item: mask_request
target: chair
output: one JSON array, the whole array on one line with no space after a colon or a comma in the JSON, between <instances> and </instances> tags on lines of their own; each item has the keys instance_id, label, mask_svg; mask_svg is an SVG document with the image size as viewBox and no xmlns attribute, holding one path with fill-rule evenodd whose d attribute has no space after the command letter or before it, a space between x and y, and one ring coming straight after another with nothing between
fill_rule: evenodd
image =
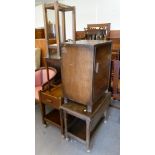
<instances>
[{"instance_id":1,"label":"chair","mask_svg":"<svg viewBox=\"0 0 155 155\"><path fill-rule=\"evenodd\" d=\"M85 30L86 39L91 40L107 40L107 39L110 35L110 31L111 23L105 23L101 24L87 24L87 28L83 29Z\"/></svg>"},{"instance_id":2,"label":"chair","mask_svg":"<svg viewBox=\"0 0 155 155\"><path fill-rule=\"evenodd\" d=\"M111 30L110 33L110 35L108 39L111 40L112 40L112 60L117 59L115 60L120 60L120 31L118 30Z\"/></svg>"},{"instance_id":3,"label":"chair","mask_svg":"<svg viewBox=\"0 0 155 155\"><path fill-rule=\"evenodd\" d=\"M118 60L112 60L111 74L110 83L110 91L112 92L112 96L113 100L118 100L119 102L120 98L120 61ZM110 106L115 108L120 109L120 107L112 103L111 104Z\"/></svg>"},{"instance_id":4,"label":"chair","mask_svg":"<svg viewBox=\"0 0 155 155\"><path fill-rule=\"evenodd\" d=\"M112 96L114 100L120 100L120 61L118 60L112 60L111 76L111 86Z\"/></svg>"},{"instance_id":5,"label":"chair","mask_svg":"<svg viewBox=\"0 0 155 155\"><path fill-rule=\"evenodd\" d=\"M47 89L48 84L47 71L46 67L42 67L36 70L35 71L35 100L38 101L39 101L39 92L40 90L44 90L46 86ZM53 79L57 72L55 68L49 67L48 66L49 76L49 82L51 83Z\"/></svg>"},{"instance_id":6,"label":"chair","mask_svg":"<svg viewBox=\"0 0 155 155\"><path fill-rule=\"evenodd\" d=\"M112 95L113 93L113 98L117 100L120 100L120 78L119 74L120 70L120 61L118 60L113 60L113 70L114 68L113 73L113 84L112 85L113 91Z\"/></svg>"},{"instance_id":7,"label":"chair","mask_svg":"<svg viewBox=\"0 0 155 155\"><path fill-rule=\"evenodd\" d=\"M95 29L97 28L84 28L85 32L85 38L88 40L104 40L106 35L106 30L103 28Z\"/></svg>"}]
</instances>

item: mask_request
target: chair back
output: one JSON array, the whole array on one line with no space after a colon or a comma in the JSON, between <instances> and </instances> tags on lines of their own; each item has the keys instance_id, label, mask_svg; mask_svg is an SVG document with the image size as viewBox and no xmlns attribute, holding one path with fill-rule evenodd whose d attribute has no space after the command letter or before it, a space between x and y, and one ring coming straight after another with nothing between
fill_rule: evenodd
<instances>
[{"instance_id":1,"label":"chair back","mask_svg":"<svg viewBox=\"0 0 155 155\"><path fill-rule=\"evenodd\" d=\"M47 71L45 67L41 67L41 68L35 71L35 86L40 86L48 82L47 73ZM49 80L50 80L55 76L57 72L56 69L55 69L51 67L48 68L49 74Z\"/></svg>"},{"instance_id":2,"label":"chair back","mask_svg":"<svg viewBox=\"0 0 155 155\"><path fill-rule=\"evenodd\" d=\"M112 92L113 96L114 99L118 99L119 101L120 97L120 89L119 91L120 87L119 84L120 86L120 81L119 83L120 79L120 61L118 60L113 60L112 64L113 62L113 84L112 88L113 86L112 90L113 88Z\"/></svg>"},{"instance_id":3,"label":"chair back","mask_svg":"<svg viewBox=\"0 0 155 155\"><path fill-rule=\"evenodd\" d=\"M101 40L105 39L106 40L110 35L110 31L111 23L104 23L100 24L87 24L87 29L90 30L91 29L96 30L96 36L95 40Z\"/></svg>"},{"instance_id":4,"label":"chair back","mask_svg":"<svg viewBox=\"0 0 155 155\"><path fill-rule=\"evenodd\" d=\"M104 40L104 39L106 35L106 30L102 28L97 29L95 28L86 28L84 29L85 31L85 36L87 40Z\"/></svg>"}]
</instances>

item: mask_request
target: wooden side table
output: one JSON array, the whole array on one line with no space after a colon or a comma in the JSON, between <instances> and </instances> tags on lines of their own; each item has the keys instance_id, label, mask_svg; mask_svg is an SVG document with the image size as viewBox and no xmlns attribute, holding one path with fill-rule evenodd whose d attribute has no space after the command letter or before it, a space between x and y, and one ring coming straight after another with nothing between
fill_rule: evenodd
<instances>
[{"instance_id":1,"label":"wooden side table","mask_svg":"<svg viewBox=\"0 0 155 155\"><path fill-rule=\"evenodd\" d=\"M39 96L40 105L41 109L42 119L43 124L47 125L49 123L54 125L61 129L61 133L63 134L63 121L61 115L60 107L63 103L63 95L61 85L60 85L56 86L56 87L49 90L48 89L46 90L40 91ZM48 113L46 113L46 107L44 106L48 105L54 109Z\"/></svg>"},{"instance_id":2,"label":"wooden side table","mask_svg":"<svg viewBox=\"0 0 155 155\"><path fill-rule=\"evenodd\" d=\"M86 107L83 105L77 104L79 103L71 102L71 101L66 104L63 104L61 107L62 111L63 109L64 127L64 133L67 141L68 139L68 137L74 138L75 139L85 144L86 144L87 152L90 152L90 139L95 128L101 119L101 118L105 117L106 120L107 116L106 114L105 114L111 102L111 93L105 93L97 102L94 106L93 108L93 112L92 113L88 112L86 112ZM76 122L74 118L74 122L70 124L67 119L68 118L67 116L69 115L74 116L76 119L77 117Z\"/></svg>"}]
</instances>

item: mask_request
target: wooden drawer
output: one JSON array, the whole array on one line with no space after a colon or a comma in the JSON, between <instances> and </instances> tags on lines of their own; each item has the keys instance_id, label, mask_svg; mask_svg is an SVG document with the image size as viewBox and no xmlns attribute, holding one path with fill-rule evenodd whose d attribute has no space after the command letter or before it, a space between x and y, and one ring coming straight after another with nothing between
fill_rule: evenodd
<instances>
[{"instance_id":1,"label":"wooden drawer","mask_svg":"<svg viewBox=\"0 0 155 155\"><path fill-rule=\"evenodd\" d=\"M58 98L53 96L46 95L48 94L41 93L41 97L42 103L47 104L53 107L54 108L59 109L60 105L61 107L61 101L62 103L61 98L62 97Z\"/></svg>"},{"instance_id":2,"label":"wooden drawer","mask_svg":"<svg viewBox=\"0 0 155 155\"><path fill-rule=\"evenodd\" d=\"M41 92L40 97L41 97L41 101L43 104L47 104L53 107L54 108L59 109L63 101L63 97L62 90L61 86L59 86L50 90L46 90Z\"/></svg>"}]
</instances>

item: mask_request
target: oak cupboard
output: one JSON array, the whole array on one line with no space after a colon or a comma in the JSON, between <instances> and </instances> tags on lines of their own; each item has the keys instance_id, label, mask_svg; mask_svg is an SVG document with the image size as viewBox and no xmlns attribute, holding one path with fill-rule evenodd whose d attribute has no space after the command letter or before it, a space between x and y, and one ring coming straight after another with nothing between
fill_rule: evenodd
<instances>
[{"instance_id":1,"label":"oak cupboard","mask_svg":"<svg viewBox=\"0 0 155 155\"><path fill-rule=\"evenodd\" d=\"M111 46L112 42L110 41L94 40L81 40L79 41L67 42L63 44L62 48L61 67L61 74L62 80L63 90L65 101L66 103L68 99L82 104L87 106L87 110L88 112L92 112L93 104L108 90L109 84L110 75L111 59Z\"/></svg>"}]
</instances>

